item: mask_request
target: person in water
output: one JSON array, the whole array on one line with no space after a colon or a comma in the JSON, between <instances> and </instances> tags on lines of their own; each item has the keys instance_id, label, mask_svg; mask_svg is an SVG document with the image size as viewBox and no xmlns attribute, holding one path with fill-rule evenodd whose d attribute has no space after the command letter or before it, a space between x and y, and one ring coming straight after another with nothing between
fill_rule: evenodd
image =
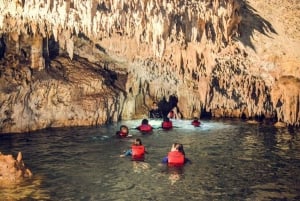
<instances>
[{"instance_id":1,"label":"person in water","mask_svg":"<svg viewBox=\"0 0 300 201\"><path fill-rule=\"evenodd\" d=\"M136 138L138 139L135 139L131 147L131 149L127 150L124 154L120 155L120 157L131 156L133 161L144 161L145 157L144 156L146 152L147 154L145 147L142 143L142 142L140 138Z\"/></svg>"},{"instance_id":2,"label":"person in water","mask_svg":"<svg viewBox=\"0 0 300 201\"><path fill-rule=\"evenodd\" d=\"M200 127L201 123L197 117L194 117L193 121L190 123L195 127Z\"/></svg>"},{"instance_id":3,"label":"person in water","mask_svg":"<svg viewBox=\"0 0 300 201\"><path fill-rule=\"evenodd\" d=\"M179 167L184 165L185 164L192 161L185 157L185 152L182 144L178 143L174 143L171 148L171 150L166 157L163 158L162 163L167 164L170 166L179 166Z\"/></svg>"},{"instance_id":4,"label":"person in water","mask_svg":"<svg viewBox=\"0 0 300 201\"><path fill-rule=\"evenodd\" d=\"M120 128L120 130L116 132L117 137L124 138L129 137L129 130L127 126L125 125L121 125Z\"/></svg>"},{"instance_id":5,"label":"person in water","mask_svg":"<svg viewBox=\"0 0 300 201\"><path fill-rule=\"evenodd\" d=\"M162 112L159 108L156 102L153 102L151 109L149 112L149 118L161 118L163 117Z\"/></svg>"},{"instance_id":6,"label":"person in water","mask_svg":"<svg viewBox=\"0 0 300 201\"><path fill-rule=\"evenodd\" d=\"M173 126L172 122L168 117L164 117L164 119L162 123L162 126L161 127L166 130L168 130L172 128L173 128Z\"/></svg>"},{"instance_id":7,"label":"person in water","mask_svg":"<svg viewBox=\"0 0 300 201\"><path fill-rule=\"evenodd\" d=\"M153 129L153 128L149 123L148 119L143 119L140 126L136 127L136 129L144 133L147 133L152 131Z\"/></svg>"}]
</instances>

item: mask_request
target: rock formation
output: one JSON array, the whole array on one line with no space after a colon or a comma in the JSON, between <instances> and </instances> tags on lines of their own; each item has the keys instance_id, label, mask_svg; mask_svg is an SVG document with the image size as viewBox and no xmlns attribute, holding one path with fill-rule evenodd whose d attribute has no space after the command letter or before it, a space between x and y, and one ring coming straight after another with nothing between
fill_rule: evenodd
<instances>
[{"instance_id":1,"label":"rock formation","mask_svg":"<svg viewBox=\"0 0 300 201\"><path fill-rule=\"evenodd\" d=\"M159 101L165 98L167 102L170 96L178 97L178 106L184 118L190 118L207 114L217 117L233 117L274 119L289 125L300 125L299 60L300 30L296 27L299 21L299 6L296 1L256 0L247 1L239 0L144 0L137 1L121 0L90 0L80 1L46 0L40 1L0 0L0 95L0 132L24 132L49 127L88 125L98 125L114 121L139 117L146 113L153 101Z\"/></svg>"},{"instance_id":2,"label":"rock formation","mask_svg":"<svg viewBox=\"0 0 300 201\"><path fill-rule=\"evenodd\" d=\"M25 167L24 163L22 159L22 155L20 151L16 159L11 155L4 155L0 152L0 187L12 185L16 184L24 180L24 178L30 178L32 175L31 171Z\"/></svg>"}]
</instances>

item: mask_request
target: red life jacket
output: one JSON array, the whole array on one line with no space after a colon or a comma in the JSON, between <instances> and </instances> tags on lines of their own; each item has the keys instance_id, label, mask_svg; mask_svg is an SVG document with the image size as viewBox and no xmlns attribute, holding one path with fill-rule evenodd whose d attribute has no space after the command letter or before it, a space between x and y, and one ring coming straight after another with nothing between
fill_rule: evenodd
<instances>
[{"instance_id":1,"label":"red life jacket","mask_svg":"<svg viewBox=\"0 0 300 201\"><path fill-rule=\"evenodd\" d=\"M180 166L184 165L184 158L185 158L183 154L181 152L177 151L172 151L168 153L168 165L176 166Z\"/></svg>"},{"instance_id":2,"label":"red life jacket","mask_svg":"<svg viewBox=\"0 0 300 201\"><path fill-rule=\"evenodd\" d=\"M192 124L193 125L196 127L199 127L201 123L200 121L193 121Z\"/></svg>"},{"instance_id":3,"label":"red life jacket","mask_svg":"<svg viewBox=\"0 0 300 201\"><path fill-rule=\"evenodd\" d=\"M142 161L144 160L145 148L143 145L132 145L132 160L138 161Z\"/></svg>"},{"instance_id":4,"label":"red life jacket","mask_svg":"<svg viewBox=\"0 0 300 201\"><path fill-rule=\"evenodd\" d=\"M165 129L171 129L173 126L171 121L165 121L163 122L162 123L162 128Z\"/></svg>"},{"instance_id":5,"label":"red life jacket","mask_svg":"<svg viewBox=\"0 0 300 201\"><path fill-rule=\"evenodd\" d=\"M118 135L121 137L127 137L128 135L128 133L126 132L118 131Z\"/></svg>"},{"instance_id":6,"label":"red life jacket","mask_svg":"<svg viewBox=\"0 0 300 201\"><path fill-rule=\"evenodd\" d=\"M143 124L139 126L138 129L143 132L148 132L152 131L152 126L151 126L148 124Z\"/></svg>"}]
</instances>

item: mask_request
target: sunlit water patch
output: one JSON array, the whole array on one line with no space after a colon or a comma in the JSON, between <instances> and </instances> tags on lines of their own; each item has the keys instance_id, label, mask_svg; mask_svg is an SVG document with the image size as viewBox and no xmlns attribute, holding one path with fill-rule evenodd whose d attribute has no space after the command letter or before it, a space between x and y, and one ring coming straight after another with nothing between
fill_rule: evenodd
<instances>
[{"instance_id":1,"label":"sunlit water patch","mask_svg":"<svg viewBox=\"0 0 300 201\"><path fill-rule=\"evenodd\" d=\"M167 131L161 129L161 120L152 120L148 122L155 128L151 134L142 134L134 128L140 124L141 120L124 121L116 124L93 128L50 129L27 134L9 135L0 135L0 151L6 154L12 154L16 155L18 151L22 151L25 164L31 169L34 175L33 180L21 184L15 188L0 188L0 199L5 200L127 200L133 201L138 200L226 200L230 201L235 200L267 200L300 200L300 178L300 147L300 130L283 128L279 129L269 126L230 120L210 121L202 121L201 127L193 127L190 120L173 120L174 129ZM169 168L161 163L162 158L167 154L173 142L180 142L184 145L186 156L193 162L180 169ZM119 155L129 148L134 138L141 138L148 152L145 162L133 162L129 158L120 158ZM121 124L126 124L130 129L131 138L119 139L114 136Z\"/></svg>"}]
</instances>

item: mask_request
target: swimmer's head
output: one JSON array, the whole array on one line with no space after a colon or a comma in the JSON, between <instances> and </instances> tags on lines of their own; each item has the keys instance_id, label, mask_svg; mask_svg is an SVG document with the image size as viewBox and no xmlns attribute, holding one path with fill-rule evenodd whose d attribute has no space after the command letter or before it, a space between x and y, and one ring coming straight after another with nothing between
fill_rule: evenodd
<instances>
[{"instance_id":1,"label":"swimmer's head","mask_svg":"<svg viewBox=\"0 0 300 201\"><path fill-rule=\"evenodd\" d=\"M140 138L136 138L138 139L135 139L134 144L135 145L142 145L142 142Z\"/></svg>"},{"instance_id":2,"label":"swimmer's head","mask_svg":"<svg viewBox=\"0 0 300 201\"><path fill-rule=\"evenodd\" d=\"M148 119L143 119L142 122L143 125L148 124Z\"/></svg>"},{"instance_id":3,"label":"swimmer's head","mask_svg":"<svg viewBox=\"0 0 300 201\"><path fill-rule=\"evenodd\" d=\"M123 133L129 133L129 130L127 126L125 125L121 125L120 127L120 131Z\"/></svg>"}]
</instances>

